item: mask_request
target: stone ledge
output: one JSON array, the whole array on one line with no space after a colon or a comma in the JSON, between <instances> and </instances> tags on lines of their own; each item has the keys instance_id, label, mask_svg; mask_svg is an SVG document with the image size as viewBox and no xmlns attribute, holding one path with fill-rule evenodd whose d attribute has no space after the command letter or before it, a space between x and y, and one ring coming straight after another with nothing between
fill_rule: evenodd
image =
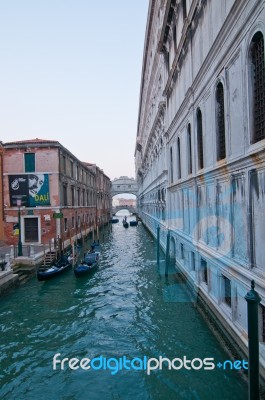
<instances>
[{"instance_id":1,"label":"stone ledge","mask_svg":"<svg viewBox=\"0 0 265 400\"><path fill-rule=\"evenodd\" d=\"M8 270L10 271L6 271L0 272L0 295L1 295L9 291L11 288L19 286L19 281L18 276L17 274L13 274L12 270Z\"/></svg>"}]
</instances>

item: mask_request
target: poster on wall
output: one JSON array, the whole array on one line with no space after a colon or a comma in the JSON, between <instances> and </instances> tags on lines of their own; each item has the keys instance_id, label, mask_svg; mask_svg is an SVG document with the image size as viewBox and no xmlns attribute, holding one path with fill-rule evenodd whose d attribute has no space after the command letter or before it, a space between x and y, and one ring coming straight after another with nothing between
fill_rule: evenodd
<instances>
[{"instance_id":1,"label":"poster on wall","mask_svg":"<svg viewBox=\"0 0 265 400\"><path fill-rule=\"evenodd\" d=\"M32 174L24 175L15 175L9 176L9 184L10 202L11 206L17 206L17 200L21 198L21 206L32 207L50 205L49 184L49 174Z\"/></svg>"}]
</instances>

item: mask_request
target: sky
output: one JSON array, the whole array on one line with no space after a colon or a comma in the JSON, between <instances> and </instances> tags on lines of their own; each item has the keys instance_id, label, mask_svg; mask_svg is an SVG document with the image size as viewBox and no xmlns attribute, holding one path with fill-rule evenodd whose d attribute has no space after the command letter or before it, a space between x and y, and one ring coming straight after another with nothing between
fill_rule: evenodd
<instances>
[{"instance_id":1,"label":"sky","mask_svg":"<svg viewBox=\"0 0 265 400\"><path fill-rule=\"evenodd\" d=\"M144 41L149 0L23 0L0 0L0 141L5 142L38 138L57 140L80 160L97 164L111 180L120 176L135 177L134 155L136 136Z\"/></svg>"}]
</instances>

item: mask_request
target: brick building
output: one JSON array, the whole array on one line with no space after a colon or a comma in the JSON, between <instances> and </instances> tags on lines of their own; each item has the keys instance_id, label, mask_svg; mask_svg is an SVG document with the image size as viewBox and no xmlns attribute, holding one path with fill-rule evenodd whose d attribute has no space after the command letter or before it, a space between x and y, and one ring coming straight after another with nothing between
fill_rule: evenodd
<instances>
[{"instance_id":1,"label":"brick building","mask_svg":"<svg viewBox=\"0 0 265 400\"><path fill-rule=\"evenodd\" d=\"M4 237L4 215L3 196L3 191L1 191L0 200L0 243L3 241ZM3 151L4 151L2 143L0 141L0 188L4 187L3 186Z\"/></svg>"},{"instance_id":2,"label":"brick building","mask_svg":"<svg viewBox=\"0 0 265 400\"><path fill-rule=\"evenodd\" d=\"M78 236L85 234L108 222L110 215L110 181L103 171L95 165L81 162L68 150L57 141L38 139L4 143L3 171L4 225L5 240L6 244L18 244L18 205L17 200L21 201L21 238L22 244L47 244L55 238L61 238L65 246Z\"/></svg>"}]
</instances>

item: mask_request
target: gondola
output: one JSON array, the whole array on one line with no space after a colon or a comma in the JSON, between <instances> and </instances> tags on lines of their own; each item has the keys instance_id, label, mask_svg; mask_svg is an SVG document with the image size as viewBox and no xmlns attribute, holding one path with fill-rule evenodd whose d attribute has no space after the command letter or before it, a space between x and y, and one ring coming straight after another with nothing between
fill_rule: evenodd
<instances>
[{"instance_id":1,"label":"gondola","mask_svg":"<svg viewBox=\"0 0 265 400\"><path fill-rule=\"evenodd\" d=\"M123 226L124 228L128 228L129 227L129 223L127 221L127 217L125 217L122 222L123 224Z\"/></svg>"},{"instance_id":2,"label":"gondola","mask_svg":"<svg viewBox=\"0 0 265 400\"><path fill-rule=\"evenodd\" d=\"M37 277L38 281L42 281L49 280L59 275L72 267L72 263L68 262L67 256L63 255L60 259L50 266L48 267L40 267L37 272Z\"/></svg>"},{"instance_id":3,"label":"gondola","mask_svg":"<svg viewBox=\"0 0 265 400\"><path fill-rule=\"evenodd\" d=\"M99 252L90 252L85 255L84 260L82 263L78 264L75 265L74 269L74 273L77 279L78 278L87 275L88 275L97 269L98 265L99 256Z\"/></svg>"}]
</instances>

